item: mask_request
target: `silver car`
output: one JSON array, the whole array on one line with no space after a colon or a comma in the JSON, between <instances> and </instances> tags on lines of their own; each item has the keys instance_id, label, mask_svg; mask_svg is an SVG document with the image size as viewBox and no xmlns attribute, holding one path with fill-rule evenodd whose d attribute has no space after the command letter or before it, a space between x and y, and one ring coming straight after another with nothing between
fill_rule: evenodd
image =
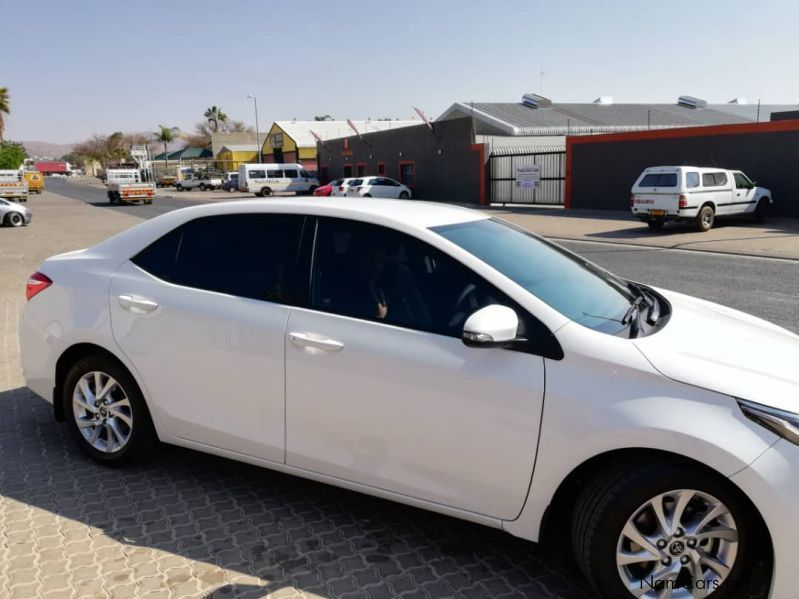
<instances>
[{"instance_id":1,"label":"silver car","mask_svg":"<svg viewBox=\"0 0 799 599\"><path fill-rule=\"evenodd\" d=\"M18 203L0 199L0 223L5 226L17 227L29 224L32 218L32 215L28 208Z\"/></svg>"}]
</instances>

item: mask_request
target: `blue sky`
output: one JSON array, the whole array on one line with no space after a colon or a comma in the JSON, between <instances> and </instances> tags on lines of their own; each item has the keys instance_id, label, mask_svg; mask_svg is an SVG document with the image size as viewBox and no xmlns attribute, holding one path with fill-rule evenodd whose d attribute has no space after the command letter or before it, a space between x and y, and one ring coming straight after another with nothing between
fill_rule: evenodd
<instances>
[{"instance_id":1,"label":"blue sky","mask_svg":"<svg viewBox=\"0 0 799 599\"><path fill-rule=\"evenodd\" d=\"M280 119L305 119L326 112L338 118L411 117L413 104L435 117L455 101L518 101L524 91L539 92L557 101L589 102L601 95L611 95L618 101L673 101L685 93L721 103L739 96L766 103L799 103L799 33L799 1L599 0L587 1L488 0L366 1L361 0L219 1L0 0L4 51L0 69L0 85L9 87L12 103L6 138L66 143L80 141L93 133L154 130L159 123L190 130L206 108L215 103L233 118L255 124L249 93L258 95L261 128Z\"/></svg>"}]
</instances>

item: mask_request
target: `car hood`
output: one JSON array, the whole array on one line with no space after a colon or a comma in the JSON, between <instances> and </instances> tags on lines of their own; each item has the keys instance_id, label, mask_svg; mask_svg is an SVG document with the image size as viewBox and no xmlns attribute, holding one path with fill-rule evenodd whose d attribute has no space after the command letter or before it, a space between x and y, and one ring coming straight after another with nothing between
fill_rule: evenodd
<instances>
[{"instance_id":1,"label":"car hood","mask_svg":"<svg viewBox=\"0 0 799 599\"><path fill-rule=\"evenodd\" d=\"M634 341L636 346L656 369L668 378L717 392L794 412L799 412L799 336L771 323L739 311L706 301L669 291L659 290L672 304L672 314L669 322L657 333Z\"/></svg>"}]
</instances>

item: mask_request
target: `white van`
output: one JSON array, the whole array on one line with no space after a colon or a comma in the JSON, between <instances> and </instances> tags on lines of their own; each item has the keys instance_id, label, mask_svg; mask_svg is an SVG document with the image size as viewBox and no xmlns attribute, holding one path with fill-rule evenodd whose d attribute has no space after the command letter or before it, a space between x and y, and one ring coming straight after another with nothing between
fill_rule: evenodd
<instances>
[{"instance_id":1,"label":"white van","mask_svg":"<svg viewBox=\"0 0 799 599\"><path fill-rule=\"evenodd\" d=\"M717 216L728 216L750 214L760 222L764 220L773 201L769 190L758 186L741 171L689 166L659 166L645 169L633 186L630 201L632 213L654 230L662 228L665 222L671 220L687 220L695 222L699 231L708 231L713 225Z\"/></svg>"},{"instance_id":2,"label":"white van","mask_svg":"<svg viewBox=\"0 0 799 599\"><path fill-rule=\"evenodd\" d=\"M238 179L239 191L253 193L257 196L265 197L280 192L294 192L298 194L311 194L319 185L319 181L299 164L270 163L272 164L244 164L240 166Z\"/></svg>"}]
</instances>

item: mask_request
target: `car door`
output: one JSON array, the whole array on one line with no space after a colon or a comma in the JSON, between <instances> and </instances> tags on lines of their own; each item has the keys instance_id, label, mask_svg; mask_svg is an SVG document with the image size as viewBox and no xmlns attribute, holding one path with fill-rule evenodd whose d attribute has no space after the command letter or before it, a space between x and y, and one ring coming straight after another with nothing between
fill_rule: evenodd
<instances>
[{"instance_id":1,"label":"car door","mask_svg":"<svg viewBox=\"0 0 799 599\"><path fill-rule=\"evenodd\" d=\"M544 391L544 359L532 351L469 348L460 340L464 320L475 310L495 302L513 307L524 323L521 335L530 334L533 320L505 296L457 261L421 240L387 228L343 219L319 218L309 307L291 309L286 342L287 464L316 473L386 491L497 518L512 519L518 515L524 503L534 463Z\"/></svg>"},{"instance_id":2,"label":"car door","mask_svg":"<svg viewBox=\"0 0 799 599\"><path fill-rule=\"evenodd\" d=\"M394 198L398 196L394 192L394 188L388 179L380 177L381 178L374 178L372 181L374 191L372 192L375 197L386 198Z\"/></svg>"},{"instance_id":3,"label":"car door","mask_svg":"<svg viewBox=\"0 0 799 599\"><path fill-rule=\"evenodd\" d=\"M284 333L296 288L294 282L304 279L297 250L304 221L300 216L250 214L199 218L176 229L122 265L113 276L110 288L110 305L114 338L143 380L147 397L170 433L182 439L272 461L284 463Z\"/></svg>"},{"instance_id":4,"label":"car door","mask_svg":"<svg viewBox=\"0 0 799 599\"><path fill-rule=\"evenodd\" d=\"M755 196L756 192L755 186L747 176L740 172L733 172L734 183L735 187L733 202L731 209L731 213L736 214L740 214L754 211L756 206Z\"/></svg>"}]
</instances>

